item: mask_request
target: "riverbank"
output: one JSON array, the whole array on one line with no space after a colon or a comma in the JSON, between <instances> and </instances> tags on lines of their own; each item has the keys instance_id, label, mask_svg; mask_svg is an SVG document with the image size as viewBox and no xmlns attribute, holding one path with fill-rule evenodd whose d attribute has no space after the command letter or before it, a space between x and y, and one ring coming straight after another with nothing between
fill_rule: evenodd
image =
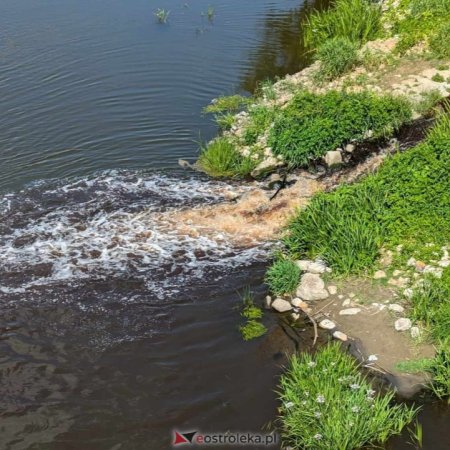
<instances>
[{"instance_id":1,"label":"riverbank","mask_svg":"<svg viewBox=\"0 0 450 450\"><path fill-rule=\"evenodd\" d=\"M348 0L337 2L332 10L312 15L306 25L305 42L310 43L317 60L312 66L273 84L263 84L255 97L249 100L236 96L217 99L205 110L214 114L224 132L202 150L197 166L213 176L248 176L286 187L272 200L261 201L255 193L238 206L249 216L257 216L260 237L267 238L281 232L282 246L266 279L272 294L265 303L282 314L288 314L294 323L304 313L315 325L328 330L335 339L350 343L365 367L382 374L404 395L411 395L429 384L440 398L449 397L449 302L450 285L448 247L450 240L449 176L450 116L444 99L450 93L450 55L444 41L450 21L450 2L387 1L377 5ZM421 117L437 118L437 123L422 142L403 153L397 139L399 130ZM299 423L289 406L284 409L281 421L287 442L302 446L311 436L298 439ZM361 163L354 165L357 148L385 140L385 149L371 155ZM361 443L383 442L387 436L377 435ZM330 172L338 182L331 186L323 181ZM259 215L259 211L270 211L272 206L277 215ZM330 433L326 445L337 442ZM361 8L361 14L354 20L354 9ZM356 440L341 448L355 448ZM233 215L233 206L226 213Z\"/></svg>"}]
</instances>

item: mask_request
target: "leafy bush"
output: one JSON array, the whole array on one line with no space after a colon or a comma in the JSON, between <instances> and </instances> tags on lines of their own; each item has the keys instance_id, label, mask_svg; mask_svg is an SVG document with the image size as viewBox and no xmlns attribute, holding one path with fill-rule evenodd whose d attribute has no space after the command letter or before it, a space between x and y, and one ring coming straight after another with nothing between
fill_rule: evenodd
<instances>
[{"instance_id":1,"label":"leafy bush","mask_svg":"<svg viewBox=\"0 0 450 450\"><path fill-rule=\"evenodd\" d=\"M329 39L338 38L346 38L351 42L359 46L372 39L376 38L381 29L381 7L367 0L336 0L330 9L322 11L316 11L311 14L304 25L304 34L303 39L306 47L313 50L316 49Z\"/></svg>"},{"instance_id":2,"label":"leafy bush","mask_svg":"<svg viewBox=\"0 0 450 450\"><path fill-rule=\"evenodd\" d=\"M358 272L373 265L376 259L379 248L384 245L393 247L401 243L417 248L431 242L441 246L450 242L450 147L450 114L445 114L438 121L436 125L429 133L424 143L404 153L396 154L385 162L378 172L351 186L342 186L332 192L316 195L306 209L298 213L289 226L284 241L288 254L293 258L309 257L310 258L321 257L338 273Z\"/></svg>"},{"instance_id":3,"label":"leafy bush","mask_svg":"<svg viewBox=\"0 0 450 450\"><path fill-rule=\"evenodd\" d=\"M277 295L289 294L295 291L299 282L300 274L300 269L293 261L286 259L278 259L268 270L265 281L268 285L271 292Z\"/></svg>"},{"instance_id":4,"label":"leafy bush","mask_svg":"<svg viewBox=\"0 0 450 450\"><path fill-rule=\"evenodd\" d=\"M321 80L332 80L340 76L353 67L357 60L357 45L345 37L339 37L328 40L317 49L316 57L320 62L320 68L317 74L317 78Z\"/></svg>"},{"instance_id":5,"label":"leafy bush","mask_svg":"<svg viewBox=\"0 0 450 450\"><path fill-rule=\"evenodd\" d=\"M403 98L386 95L381 97L367 92L359 93L351 93L331 91L324 94L315 94L304 92L297 94L287 108L275 118L274 125L271 129L269 137L269 142L275 154L281 154L286 162L295 167L306 165L310 161L323 156L327 151L335 149L353 140L362 140L370 130L373 137L388 136L411 118L411 106Z\"/></svg>"},{"instance_id":6,"label":"leafy bush","mask_svg":"<svg viewBox=\"0 0 450 450\"><path fill-rule=\"evenodd\" d=\"M244 176L250 173L258 163L250 157L243 157L236 149L234 144L224 137L220 137L210 142L207 147L202 148L198 161L199 167L211 176L221 177Z\"/></svg>"},{"instance_id":7,"label":"leafy bush","mask_svg":"<svg viewBox=\"0 0 450 450\"><path fill-rule=\"evenodd\" d=\"M339 344L333 343L320 350L315 356L305 353L291 358L289 369L280 379L280 388L282 437L284 445L296 448L322 450L350 450L383 443L392 435L399 434L404 427L413 420L417 410L404 404L395 404L393 392L382 395L374 390L371 384L360 374L356 361L350 356L340 350Z\"/></svg>"}]
</instances>

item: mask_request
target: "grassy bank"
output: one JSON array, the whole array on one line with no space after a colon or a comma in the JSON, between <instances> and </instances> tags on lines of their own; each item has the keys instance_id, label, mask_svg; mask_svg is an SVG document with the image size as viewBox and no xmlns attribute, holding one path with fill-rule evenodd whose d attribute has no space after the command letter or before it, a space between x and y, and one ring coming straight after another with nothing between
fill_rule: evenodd
<instances>
[{"instance_id":1,"label":"grassy bank","mask_svg":"<svg viewBox=\"0 0 450 450\"><path fill-rule=\"evenodd\" d=\"M288 371L281 377L280 386L282 437L284 444L298 449L348 450L383 444L390 436L400 433L405 426L412 421L416 413L415 409L401 404L395 404L393 392L382 394L375 391L370 383L360 372L355 360L341 350L339 344L333 343L323 348L314 356L305 353L292 357Z\"/></svg>"}]
</instances>

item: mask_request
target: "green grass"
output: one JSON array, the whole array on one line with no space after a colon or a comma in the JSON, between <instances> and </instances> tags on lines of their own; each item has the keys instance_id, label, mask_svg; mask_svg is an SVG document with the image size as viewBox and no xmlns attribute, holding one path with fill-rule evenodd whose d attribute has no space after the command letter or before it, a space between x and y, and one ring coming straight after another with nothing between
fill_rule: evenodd
<instances>
[{"instance_id":1,"label":"green grass","mask_svg":"<svg viewBox=\"0 0 450 450\"><path fill-rule=\"evenodd\" d=\"M403 52L417 44L423 42L429 42L431 51L438 57L445 57L449 55L449 51L447 43L450 18L450 0L401 0L399 5L396 9L397 15L393 22L393 27L392 34L400 34L400 41L397 47L398 51Z\"/></svg>"},{"instance_id":2,"label":"green grass","mask_svg":"<svg viewBox=\"0 0 450 450\"><path fill-rule=\"evenodd\" d=\"M331 8L323 11L315 11L310 14L304 25L304 34L303 39L306 47L312 50L316 50L328 40L335 38L346 38L351 42L359 46L372 39L376 38L381 31L381 10L380 6L366 0L336 0Z\"/></svg>"},{"instance_id":3,"label":"green grass","mask_svg":"<svg viewBox=\"0 0 450 450\"><path fill-rule=\"evenodd\" d=\"M280 379L279 394L282 405L280 418L283 444L294 448L322 450L349 450L382 444L391 436L400 433L404 427L414 419L417 410L404 404L395 404L392 391L383 395L375 391L366 378L359 372L357 363L352 357L340 350L339 344L334 343L322 348L315 356L305 353L292 357L287 371Z\"/></svg>"},{"instance_id":4,"label":"green grass","mask_svg":"<svg viewBox=\"0 0 450 450\"><path fill-rule=\"evenodd\" d=\"M268 285L271 292L277 295L289 294L295 291L300 281L300 269L292 260L282 258L275 261L273 265L269 269L266 275L265 281Z\"/></svg>"},{"instance_id":5,"label":"green grass","mask_svg":"<svg viewBox=\"0 0 450 450\"><path fill-rule=\"evenodd\" d=\"M286 252L291 259L321 257L338 274L358 273L374 267L381 245L392 248L401 243L407 248L420 248L431 242L441 246L450 242L450 147L450 114L443 114L435 127L429 132L425 142L404 153L399 153L386 160L377 173L368 176L358 183L350 186L342 186L330 193L317 195L304 210L299 212L289 224L284 241Z\"/></svg>"},{"instance_id":6,"label":"green grass","mask_svg":"<svg viewBox=\"0 0 450 450\"><path fill-rule=\"evenodd\" d=\"M216 177L241 177L249 174L257 166L257 161L249 157L244 157L236 150L236 146L225 137L220 137L210 142L206 147L202 147L198 162L199 167L209 175Z\"/></svg>"},{"instance_id":7,"label":"green grass","mask_svg":"<svg viewBox=\"0 0 450 450\"><path fill-rule=\"evenodd\" d=\"M302 91L295 96L289 105L284 109L282 114L277 115L269 135L269 144L276 155L282 155L285 161L292 167L306 166L311 160L315 160L323 156L326 152L343 146L350 141L362 141L369 130L374 138L382 136L389 136L404 123L411 119L411 107L407 101L402 98L388 95L380 96L366 92L358 93L348 93L341 91L330 91L324 94L314 94Z\"/></svg>"},{"instance_id":8,"label":"green grass","mask_svg":"<svg viewBox=\"0 0 450 450\"><path fill-rule=\"evenodd\" d=\"M413 374L421 373L430 371L434 363L434 359L430 358L421 358L423 359L411 360L399 361L395 366L396 369L402 372Z\"/></svg>"},{"instance_id":9,"label":"green grass","mask_svg":"<svg viewBox=\"0 0 450 450\"><path fill-rule=\"evenodd\" d=\"M421 94L422 98L414 107L414 108L419 114L423 116L429 114L434 108L442 99L443 97L439 90L433 88L433 90L425 92Z\"/></svg>"},{"instance_id":10,"label":"green grass","mask_svg":"<svg viewBox=\"0 0 450 450\"><path fill-rule=\"evenodd\" d=\"M431 384L431 387L433 391L440 399L447 398L450 404L450 347L447 342L447 345L442 345L438 351L431 368L431 371L433 376L433 380Z\"/></svg>"},{"instance_id":11,"label":"green grass","mask_svg":"<svg viewBox=\"0 0 450 450\"><path fill-rule=\"evenodd\" d=\"M258 138L267 131L269 127L275 119L278 113L278 108L274 107L269 107L262 105L254 105L248 109L249 117L249 123L246 127L244 131L244 143L247 145L251 145L256 143Z\"/></svg>"},{"instance_id":12,"label":"green grass","mask_svg":"<svg viewBox=\"0 0 450 450\"><path fill-rule=\"evenodd\" d=\"M441 83L445 81L445 78L439 73L437 73L431 77L432 81L438 82Z\"/></svg>"},{"instance_id":13,"label":"green grass","mask_svg":"<svg viewBox=\"0 0 450 450\"><path fill-rule=\"evenodd\" d=\"M356 63L358 59L357 51L358 49L357 45L345 37L337 37L328 40L317 49L316 58L320 63L320 68L316 75L316 79L323 81L330 81L342 75L353 67Z\"/></svg>"},{"instance_id":14,"label":"green grass","mask_svg":"<svg viewBox=\"0 0 450 450\"><path fill-rule=\"evenodd\" d=\"M212 101L212 102L203 109L204 113L211 113L215 114L220 113L236 113L243 109L248 105L251 100L250 98L237 95L232 95L230 96L221 96Z\"/></svg>"},{"instance_id":15,"label":"green grass","mask_svg":"<svg viewBox=\"0 0 450 450\"><path fill-rule=\"evenodd\" d=\"M430 275L424 277L422 286L415 289L411 302L412 305L411 316L414 320L422 324L424 328L428 329L432 337L437 341L450 341L450 268L446 268L441 278Z\"/></svg>"}]
</instances>

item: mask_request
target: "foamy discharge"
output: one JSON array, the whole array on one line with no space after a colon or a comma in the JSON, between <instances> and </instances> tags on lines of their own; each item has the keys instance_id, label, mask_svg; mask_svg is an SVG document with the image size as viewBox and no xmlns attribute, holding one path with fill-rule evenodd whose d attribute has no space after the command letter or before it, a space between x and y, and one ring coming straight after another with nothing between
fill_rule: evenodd
<instances>
[{"instance_id":1,"label":"foamy discharge","mask_svg":"<svg viewBox=\"0 0 450 450\"><path fill-rule=\"evenodd\" d=\"M247 188L219 182L142 173L108 172L91 178L57 183L40 183L18 193L5 195L0 200L0 293L24 292L40 286L63 282L72 284L91 279L106 279L110 277L131 277L143 280L148 288L160 297L176 291L183 285L246 263L250 263L264 255L262 247L238 248L225 233L170 221L170 212L226 201L243 193Z\"/></svg>"}]
</instances>

